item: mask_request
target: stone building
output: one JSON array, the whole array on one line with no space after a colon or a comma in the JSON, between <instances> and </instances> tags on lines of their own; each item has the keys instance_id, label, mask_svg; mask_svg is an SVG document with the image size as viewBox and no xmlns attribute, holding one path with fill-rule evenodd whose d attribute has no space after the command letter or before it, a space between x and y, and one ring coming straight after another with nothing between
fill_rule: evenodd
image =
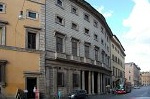
<instances>
[{"instance_id":1,"label":"stone building","mask_svg":"<svg viewBox=\"0 0 150 99\"><path fill-rule=\"evenodd\" d=\"M133 62L129 62L131 63L125 63L125 77L127 80L127 82L131 82L132 86L136 86L135 85L139 86L140 84L140 69L141 71L140 67L139 67Z\"/></svg>"},{"instance_id":2,"label":"stone building","mask_svg":"<svg viewBox=\"0 0 150 99\"><path fill-rule=\"evenodd\" d=\"M141 72L141 84L145 86L146 86L150 85L150 72Z\"/></svg>"},{"instance_id":3,"label":"stone building","mask_svg":"<svg viewBox=\"0 0 150 99\"><path fill-rule=\"evenodd\" d=\"M125 55L125 50L122 45L118 38L117 39L116 35L112 35L114 36L111 38L111 63L112 77L112 87L114 88L125 82L125 59L126 53Z\"/></svg>"},{"instance_id":4,"label":"stone building","mask_svg":"<svg viewBox=\"0 0 150 99\"><path fill-rule=\"evenodd\" d=\"M46 95L53 97L59 92L61 92L62 96L66 95L70 92L75 89L82 89L86 90L88 94L98 94L106 92L106 86L111 84L111 67L110 54L111 52L110 48L112 33L110 29L105 20L104 16L97 11L89 4L83 0L47 0L46 3L46 51L45 68L46 80L45 78L46 84Z\"/></svg>"}]
</instances>

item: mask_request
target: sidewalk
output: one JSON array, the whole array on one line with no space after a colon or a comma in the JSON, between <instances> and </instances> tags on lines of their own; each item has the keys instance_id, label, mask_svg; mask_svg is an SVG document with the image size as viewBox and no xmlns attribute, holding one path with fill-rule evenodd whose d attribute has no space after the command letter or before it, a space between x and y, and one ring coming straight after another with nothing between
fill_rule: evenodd
<instances>
[{"instance_id":1,"label":"sidewalk","mask_svg":"<svg viewBox=\"0 0 150 99\"><path fill-rule=\"evenodd\" d=\"M0 99L8 99L2 94L0 94Z\"/></svg>"},{"instance_id":2,"label":"sidewalk","mask_svg":"<svg viewBox=\"0 0 150 99\"><path fill-rule=\"evenodd\" d=\"M107 93L103 94L97 94L89 95L87 99L100 99L98 98L102 99L106 99L110 97L117 95L115 94L110 93L106 94Z\"/></svg>"}]
</instances>

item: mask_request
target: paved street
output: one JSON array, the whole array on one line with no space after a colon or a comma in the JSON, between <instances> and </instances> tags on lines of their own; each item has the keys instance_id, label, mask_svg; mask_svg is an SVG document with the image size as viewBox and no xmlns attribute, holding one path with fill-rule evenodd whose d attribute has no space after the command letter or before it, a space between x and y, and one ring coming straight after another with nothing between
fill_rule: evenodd
<instances>
[{"instance_id":1,"label":"paved street","mask_svg":"<svg viewBox=\"0 0 150 99\"><path fill-rule=\"evenodd\" d=\"M116 95L112 94L106 95L97 95L89 96L88 99L150 99L150 86L148 86L144 87L146 86L142 87L139 89L133 89L131 93L123 94Z\"/></svg>"}]
</instances>

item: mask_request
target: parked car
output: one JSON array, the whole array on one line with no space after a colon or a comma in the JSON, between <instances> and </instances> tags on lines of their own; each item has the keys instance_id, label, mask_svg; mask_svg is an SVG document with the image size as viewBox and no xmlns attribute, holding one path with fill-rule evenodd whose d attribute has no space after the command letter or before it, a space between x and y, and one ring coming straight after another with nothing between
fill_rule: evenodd
<instances>
[{"instance_id":1,"label":"parked car","mask_svg":"<svg viewBox=\"0 0 150 99\"><path fill-rule=\"evenodd\" d=\"M87 95L87 94L86 90L75 90L69 94L68 98L71 99L86 99Z\"/></svg>"},{"instance_id":2,"label":"parked car","mask_svg":"<svg viewBox=\"0 0 150 99\"><path fill-rule=\"evenodd\" d=\"M126 93L125 89L118 89L114 92L117 94L126 94Z\"/></svg>"}]
</instances>

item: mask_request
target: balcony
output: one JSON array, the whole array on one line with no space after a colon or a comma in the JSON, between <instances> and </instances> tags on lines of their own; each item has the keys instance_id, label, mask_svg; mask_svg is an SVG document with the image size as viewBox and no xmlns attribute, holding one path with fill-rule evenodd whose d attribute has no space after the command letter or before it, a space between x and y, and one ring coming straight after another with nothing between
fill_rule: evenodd
<instances>
[{"instance_id":1,"label":"balcony","mask_svg":"<svg viewBox=\"0 0 150 99\"><path fill-rule=\"evenodd\" d=\"M67 55L67 59L69 60L78 61L76 62L81 62L81 61L79 56Z\"/></svg>"},{"instance_id":2,"label":"balcony","mask_svg":"<svg viewBox=\"0 0 150 99\"><path fill-rule=\"evenodd\" d=\"M92 60L88 58L84 57L84 58L83 62L86 63L92 64Z\"/></svg>"},{"instance_id":3,"label":"balcony","mask_svg":"<svg viewBox=\"0 0 150 99\"><path fill-rule=\"evenodd\" d=\"M55 52L55 59L67 59L67 58L65 53L59 53Z\"/></svg>"},{"instance_id":4,"label":"balcony","mask_svg":"<svg viewBox=\"0 0 150 99\"><path fill-rule=\"evenodd\" d=\"M94 60L94 65L101 66L101 62L100 61Z\"/></svg>"}]
</instances>

